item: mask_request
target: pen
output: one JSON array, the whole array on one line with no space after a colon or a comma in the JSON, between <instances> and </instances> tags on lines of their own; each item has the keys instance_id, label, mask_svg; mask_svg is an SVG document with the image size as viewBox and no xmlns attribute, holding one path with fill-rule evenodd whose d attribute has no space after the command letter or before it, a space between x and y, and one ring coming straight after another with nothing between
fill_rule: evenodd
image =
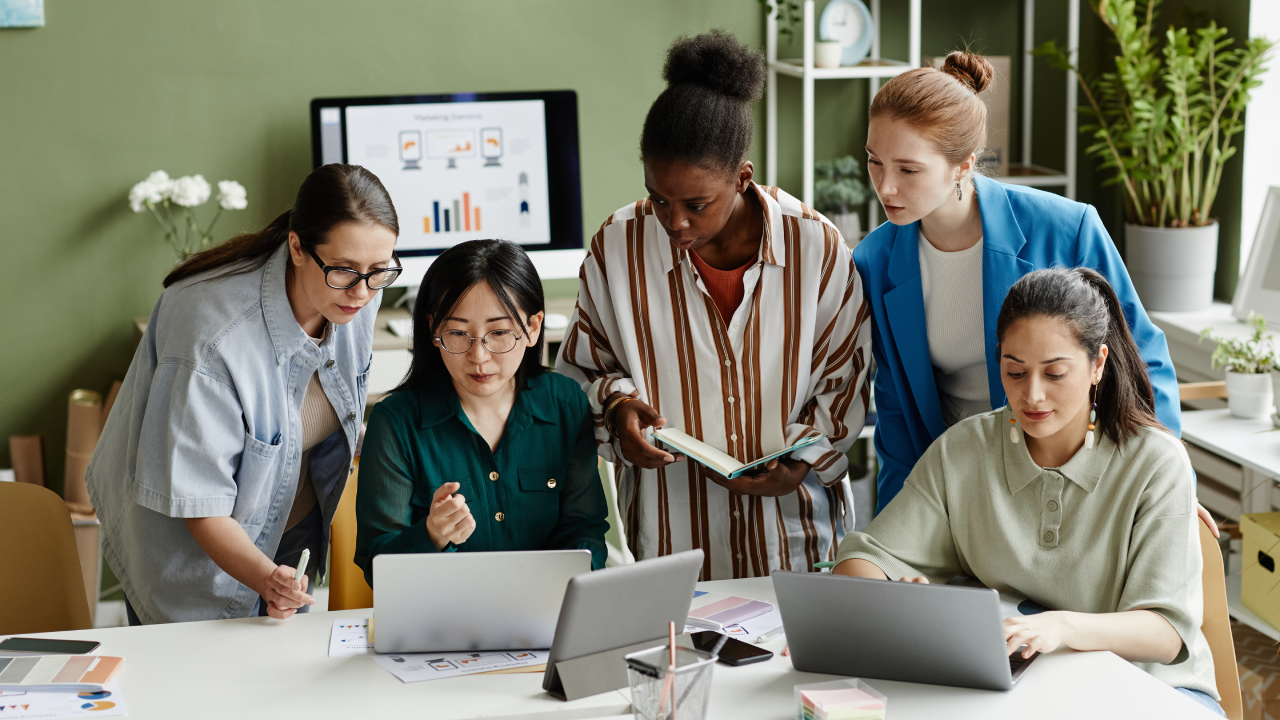
<instances>
[{"instance_id":1,"label":"pen","mask_svg":"<svg viewBox=\"0 0 1280 720\"><path fill-rule=\"evenodd\" d=\"M762 643L771 640L784 632L784 626L780 626L765 633L757 638L756 643Z\"/></svg>"},{"instance_id":2,"label":"pen","mask_svg":"<svg viewBox=\"0 0 1280 720\"><path fill-rule=\"evenodd\" d=\"M830 561L821 561L813 564L813 569L826 569L834 567L838 563Z\"/></svg>"},{"instance_id":3,"label":"pen","mask_svg":"<svg viewBox=\"0 0 1280 720\"><path fill-rule=\"evenodd\" d=\"M295 581L300 579L304 576L307 565L309 561L310 553L310 549L303 549L298 565L295 572Z\"/></svg>"}]
</instances>

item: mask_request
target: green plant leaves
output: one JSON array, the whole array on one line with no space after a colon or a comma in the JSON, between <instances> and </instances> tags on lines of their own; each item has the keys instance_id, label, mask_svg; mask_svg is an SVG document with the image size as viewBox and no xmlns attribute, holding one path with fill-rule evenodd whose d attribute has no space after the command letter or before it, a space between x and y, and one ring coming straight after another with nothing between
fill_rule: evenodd
<instances>
[{"instance_id":1,"label":"green plant leaves","mask_svg":"<svg viewBox=\"0 0 1280 720\"><path fill-rule=\"evenodd\" d=\"M1212 22L1192 32L1185 28L1168 28L1159 47L1152 27L1160 0L1091 0L1093 10L1111 32L1115 43L1114 71L1104 72L1091 79L1084 78L1072 62L1070 51L1049 41L1031 51L1055 69L1075 72L1087 102L1080 110L1093 120L1079 129L1094 141L1086 146L1086 154L1097 159L1099 167L1115 173L1106 183L1124 186L1128 222L1154 226L1181 227L1211 224L1211 212L1225 164L1237 151L1231 139L1243 131L1243 112L1270 56L1273 43L1258 37L1237 48L1225 29Z\"/></svg>"}]
</instances>

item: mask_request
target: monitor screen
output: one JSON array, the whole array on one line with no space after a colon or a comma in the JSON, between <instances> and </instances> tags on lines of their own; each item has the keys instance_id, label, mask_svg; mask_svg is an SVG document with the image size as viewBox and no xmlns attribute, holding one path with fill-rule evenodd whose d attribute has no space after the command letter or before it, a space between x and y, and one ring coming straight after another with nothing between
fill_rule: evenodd
<instances>
[{"instance_id":1,"label":"monitor screen","mask_svg":"<svg viewBox=\"0 0 1280 720\"><path fill-rule=\"evenodd\" d=\"M453 245L472 239L503 238L519 243L529 252L543 277L576 277L583 252L578 152L576 95L569 91L317 99L311 102L314 165L340 162L360 165L377 175L392 197L401 226L397 250L407 270L397 285L417 285L431 258Z\"/></svg>"}]
</instances>

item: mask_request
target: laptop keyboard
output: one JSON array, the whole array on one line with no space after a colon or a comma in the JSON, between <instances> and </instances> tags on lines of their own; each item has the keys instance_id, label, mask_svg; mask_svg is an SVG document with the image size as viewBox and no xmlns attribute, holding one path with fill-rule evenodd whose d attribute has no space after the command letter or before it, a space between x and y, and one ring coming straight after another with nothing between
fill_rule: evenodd
<instances>
[{"instance_id":1,"label":"laptop keyboard","mask_svg":"<svg viewBox=\"0 0 1280 720\"><path fill-rule=\"evenodd\" d=\"M1039 652L1035 653L1029 658L1024 658L1020 655L1023 648L1019 648L1015 653L1009 656L1009 663L1011 676L1011 680L1015 683L1017 682L1030 663L1040 656Z\"/></svg>"}]
</instances>

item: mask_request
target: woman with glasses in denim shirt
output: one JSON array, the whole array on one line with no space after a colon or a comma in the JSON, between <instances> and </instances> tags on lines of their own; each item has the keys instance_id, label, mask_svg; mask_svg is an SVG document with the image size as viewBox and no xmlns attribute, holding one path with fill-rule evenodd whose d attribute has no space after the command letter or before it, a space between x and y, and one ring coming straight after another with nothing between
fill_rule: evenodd
<instances>
[{"instance_id":1,"label":"woman with glasses in denim shirt","mask_svg":"<svg viewBox=\"0 0 1280 720\"><path fill-rule=\"evenodd\" d=\"M123 586L130 624L206 620L261 614L284 620L315 602L307 592L326 556L328 529L347 479L365 406L373 329L381 293L400 273L393 251L399 227L390 197L376 176L359 166L333 164L318 168L301 184L294 206L259 232L243 235L191 257L169 273L85 477L103 525L104 555ZM304 549L312 552L305 579L294 581L295 568Z\"/></svg>"},{"instance_id":2,"label":"woman with glasses in denim shirt","mask_svg":"<svg viewBox=\"0 0 1280 720\"><path fill-rule=\"evenodd\" d=\"M406 380L373 409L364 445L356 512L358 525L355 560L373 584L373 559L377 554L574 549L590 550L594 569L604 566L607 507L597 467L594 427L587 398L576 382L546 369L541 363L544 298L541 282L528 256L517 244L500 240L476 240L457 245L439 256L425 275L414 311L414 361Z\"/></svg>"}]
</instances>

